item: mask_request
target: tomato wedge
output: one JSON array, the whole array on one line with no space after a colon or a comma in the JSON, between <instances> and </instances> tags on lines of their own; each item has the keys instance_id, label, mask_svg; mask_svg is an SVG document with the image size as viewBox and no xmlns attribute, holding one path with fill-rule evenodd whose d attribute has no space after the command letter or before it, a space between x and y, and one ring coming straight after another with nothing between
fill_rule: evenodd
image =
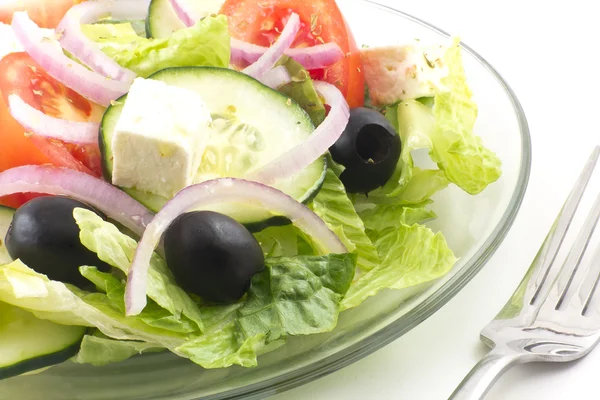
<instances>
[{"instance_id":1,"label":"tomato wedge","mask_svg":"<svg viewBox=\"0 0 600 400\"><path fill-rule=\"evenodd\" d=\"M0 62L0 91L2 95L0 102L0 171L23 165L48 163L81 171L96 176L101 176L101 163L98 145L79 146L26 134L22 126L12 118L8 109L8 97L12 94L18 94L26 103L48 115L74 121L89 121L100 122L104 108L89 101L52 78L25 53L13 53L4 57ZM12 206L18 206L31 197L18 195L8 199L1 199L0 203Z\"/></svg>"},{"instance_id":2,"label":"tomato wedge","mask_svg":"<svg viewBox=\"0 0 600 400\"><path fill-rule=\"evenodd\" d=\"M83 1L81 0L4 0L0 2L0 22L7 24L11 23L14 11L27 11L30 18L40 26L44 28L55 28L58 24L66 12L74 5Z\"/></svg>"},{"instance_id":3,"label":"tomato wedge","mask_svg":"<svg viewBox=\"0 0 600 400\"><path fill-rule=\"evenodd\" d=\"M292 12L298 14L301 20L301 28L292 47L307 47L322 43L336 42L347 56L342 60L324 70L310 71L313 78L324 80L337 86L342 92L351 107L358 107L364 104L364 78L360 54L353 36L339 8L334 0L315 0L303 2L295 0L226 0L219 12L228 16L230 33L235 38L258 45L269 46L277 39Z\"/></svg>"}]
</instances>

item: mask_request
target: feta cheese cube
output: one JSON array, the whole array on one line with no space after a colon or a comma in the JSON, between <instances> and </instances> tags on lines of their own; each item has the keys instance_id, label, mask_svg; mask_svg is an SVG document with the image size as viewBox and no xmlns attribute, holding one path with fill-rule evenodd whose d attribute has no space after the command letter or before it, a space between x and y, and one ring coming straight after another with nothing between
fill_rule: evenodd
<instances>
[{"instance_id":1,"label":"feta cheese cube","mask_svg":"<svg viewBox=\"0 0 600 400\"><path fill-rule=\"evenodd\" d=\"M169 198L185 187L191 185L199 167L209 134L208 126L211 120L210 112L199 94L190 90L168 85L163 82L149 79L137 78L132 85L116 127L112 140L113 164L112 183L118 186L138 189Z\"/></svg>"},{"instance_id":2,"label":"feta cheese cube","mask_svg":"<svg viewBox=\"0 0 600 400\"><path fill-rule=\"evenodd\" d=\"M376 105L388 105L403 100L434 96L441 91L446 90L441 80L448 75L448 68L444 61L444 56L448 48L444 45L423 45L418 42L414 44L361 49L361 53L365 78L372 101Z\"/></svg>"}]
</instances>

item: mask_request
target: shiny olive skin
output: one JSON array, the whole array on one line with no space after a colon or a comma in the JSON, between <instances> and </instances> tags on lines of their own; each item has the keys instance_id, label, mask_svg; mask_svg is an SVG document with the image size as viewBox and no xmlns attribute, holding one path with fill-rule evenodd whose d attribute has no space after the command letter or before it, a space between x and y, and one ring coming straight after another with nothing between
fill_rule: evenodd
<instances>
[{"instance_id":1,"label":"shiny olive skin","mask_svg":"<svg viewBox=\"0 0 600 400\"><path fill-rule=\"evenodd\" d=\"M264 268L264 254L259 244L251 233L241 224L229 216L210 211L195 211L180 215L173 221L164 233L164 246L166 262L178 283L184 290L197 295L206 301L223 304L233 303L242 297L250 287L252 276Z\"/></svg>"},{"instance_id":2,"label":"shiny olive skin","mask_svg":"<svg viewBox=\"0 0 600 400\"><path fill-rule=\"evenodd\" d=\"M343 133L330 150L333 160L346 168L340 176L348 193L367 193L383 185L390 179L394 172L401 152L401 146L400 137L390 122L380 113L374 110L366 108L355 108L350 110L350 119Z\"/></svg>"},{"instance_id":3,"label":"shiny olive skin","mask_svg":"<svg viewBox=\"0 0 600 400\"><path fill-rule=\"evenodd\" d=\"M25 264L37 272L46 275L51 279L75 285L81 288L89 288L94 286L79 273L79 266L95 266L100 270L106 272L110 271L110 266L98 259L97 255L88 249L80 242L79 235L80 230L73 216L73 209L78 208L84 208L100 214L89 206L76 200L65 197L54 196L34 198L22 206L16 211L6 236L5 242L9 255L14 259L19 259Z\"/></svg>"}]
</instances>

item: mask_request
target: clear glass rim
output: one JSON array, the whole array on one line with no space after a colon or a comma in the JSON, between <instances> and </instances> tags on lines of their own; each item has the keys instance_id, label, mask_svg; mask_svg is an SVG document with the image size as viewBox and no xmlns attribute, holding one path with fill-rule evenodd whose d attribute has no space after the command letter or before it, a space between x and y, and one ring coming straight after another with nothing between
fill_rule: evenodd
<instances>
[{"instance_id":1,"label":"clear glass rim","mask_svg":"<svg viewBox=\"0 0 600 400\"><path fill-rule=\"evenodd\" d=\"M468 45L461 43L461 47L491 73L507 93L518 121L522 148L517 185L507 208L499 222L483 245L457 273L430 296L400 318L379 331L363 339L343 350L327 357L317 364L311 364L288 373L250 385L206 397L203 399L257 399L285 391L330 374L359 360L394 341L425 320L442 307L478 273L495 252L509 231L517 215L524 197L529 180L531 165L531 139L528 123L523 109L514 91L494 67ZM389 6L383 5L374 0L360 0L369 5L400 16L447 37L451 37L449 33L423 20Z\"/></svg>"}]
</instances>

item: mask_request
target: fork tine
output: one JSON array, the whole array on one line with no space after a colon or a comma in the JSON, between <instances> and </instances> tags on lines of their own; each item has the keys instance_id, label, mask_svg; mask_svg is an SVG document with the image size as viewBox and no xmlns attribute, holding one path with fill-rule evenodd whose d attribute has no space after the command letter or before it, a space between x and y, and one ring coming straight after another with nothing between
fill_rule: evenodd
<instances>
[{"instance_id":1,"label":"fork tine","mask_svg":"<svg viewBox=\"0 0 600 400\"><path fill-rule=\"evenodd\" d=\"M596 199L590 211L580 232L572 246L563 264L561 271L552 288L548 300L556 300L555 295L557 298L555 309L562 309L564 305L569 304L575 290L580 287L582 278L588 275L585 273L578 273L581 261L585 253L590 240L600 218L600 193Z\"/></svg>"},{"instance_id":2,"label":"fork tine","mask_svg":"<svg viewBox=\"0 0 600 400\"><path fill-rule=\"evenodd\" d=\"M582 315L589 316L593 313L599 314L600 308L600 295L597 291L598 281L600 278L600 244L596 249L584 279L579 289L579 297L585 300L582 312Z\"/></svg>"},{"instance_id":3,"label":"fork tine","mask_svg":"<svg viewBox=\"0 0 600 400\"><path fill-rule=\"evenodd\" d=\"M593 151L584 168L568 197L536 257L532 266L535 270L529 285L525 294L525 299L530 299L529 303L536 306L541 304L545 298L550 286L545 284L551 267L558 253L581 199L590 179L600 154L600 147L596 146Z\"/></svg>"}]
</instances>

